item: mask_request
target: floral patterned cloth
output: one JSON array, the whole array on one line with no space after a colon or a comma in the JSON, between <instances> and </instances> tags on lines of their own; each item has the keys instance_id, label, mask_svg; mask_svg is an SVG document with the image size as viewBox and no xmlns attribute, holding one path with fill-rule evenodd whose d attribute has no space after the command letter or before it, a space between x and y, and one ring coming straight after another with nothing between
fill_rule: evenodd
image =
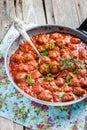
<instances>
[{"instance_id":1,"label":"floral patterned cloth","mask_svg":"<svg viewBox=\"0 0 87 130\"><path fill-rule=\"evenodd\" d=\"M13 26L12 26L5 37L2 43L0 43L0 116L4 117L24 126L26 126L28 127L32 130L32 129L35 130L84 130L85 117L87 114L87 99L86 99L83 101L78 103L71 106L65 107L55 107L42 105L30 100L25 97L19 92L16 90L7 77L4 65L4 59L6 50L9 44L11 44L14 40L19 34L14 28ZM29 29L29 26L28 27Z\"/></svg>"}]
</instances>

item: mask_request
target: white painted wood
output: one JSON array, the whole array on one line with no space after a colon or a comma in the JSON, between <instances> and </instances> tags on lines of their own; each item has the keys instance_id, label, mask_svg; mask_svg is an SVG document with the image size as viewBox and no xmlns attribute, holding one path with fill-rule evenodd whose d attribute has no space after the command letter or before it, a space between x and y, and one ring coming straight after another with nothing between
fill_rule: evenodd
<instances>
[{"instance_id":1,"label":"white painted wood","mask_svg":"<svg viewBox=\"0 0 87 130\"><path fill-rule=\"evenodd\" d=\"M54 24L55 23L54 18L54 14L53 9L52 0L45 0L44 4L45 2L45 6L46 15L47 23L49 24Z\"/></svg>"},{"instance_id":2,"label":"white painted wood","mask_svg":"<svg viewBox=\"0 0 87 130\"><path fill-rule=\"evenodd\" d=\"M45 17L44 12L42 0L23 0L23 15L24 21L28 23L33 23L31 22L38 24L45 24L46 20L45 22Z\"/></svg>"},{"instance_id":3,"label":"white painted wood","mask_svg":"<svg viewBox=\"0 0 87 130\"><path fill-rule=\"evenodd\" d=\"M1 29L0 36L0 41L2 39L8 29L11 22L11 21L8 16L12 17L12 19L15 15L14 8L14 2L12 2L13 0L8 1L10 0L0 0L0 31Z\"/></svg>"},{"instance_id":4,"label":"white painted wood","mask_svg":"<svg viewBox=\"0 0 87 130\"><path fill-rule=\"evenodd\" d=\"M78 19L76 10L74 2L74 0L52 0L54 13L55 22L58 24L62 24L66 26L75 27L79 26L78 25Z\"/></svg>"},{"instance_id":5,"label":"white painted wood","mask_svg":"<svg viewBox=\"0 0 87 130\"><path fill-rule=\"evenodd\" d=\"M23 126L21 126L17 124L13 123L13 122L0 117L0 130L23 130Z\"/></svg>"},{"instance_id":6,"label":"white painted wood","mask_svg":"<svg viewBox=\"0 0 87 130\"><path fill-rule=\"evenodd\" d=\"M77 9L77 13L79 14L80 23L86 19L87 17L87 0L75 0L76 5Z\"/></svg>"}]
</instances>

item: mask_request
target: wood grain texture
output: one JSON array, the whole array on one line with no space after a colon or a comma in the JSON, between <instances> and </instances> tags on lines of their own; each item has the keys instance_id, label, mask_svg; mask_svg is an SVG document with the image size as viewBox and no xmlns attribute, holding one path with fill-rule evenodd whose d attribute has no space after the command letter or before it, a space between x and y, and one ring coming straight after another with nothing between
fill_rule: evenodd
<instances>
[{"instance_id":1,"label":"wood grain texture","mask_svg":"<svg viewBox=\"0 0 87 130\"><path fill-rule=\"evenodd\" d=\"M82 22L87 18L87 0L74 0L76 5L77 12L77 16L78 14L80 25L81 23Z\"/></svg>"},{"instance_id":2,"label":"wood grain texture","mask_svg":"<svg viewBox=\"0 0 87 130\"><path fill-rule=\"evenodd\" d=\"M0 41L2 39L8 29L11 22L8 16L8 15L14 17L14 6L13 5L14 3L11 4L11 1L5 0L0 0L0 31L1 29L0 37ZM13 14L13 15L12 16L12 14Z\"/></svg>"},{"instance_id":3,"label":"wood grain texture","mask_svg":"<svg viewBox=\"0 0 87 130\"><path fill-rule=\"evenodd\" d=\"M76 10L75 5L73 0L52 0L54 13L55 22L58 24L62 24L66 26L75 27L79 26L78 25L78 19Z\"/></svg>"},{"instance_id":4,"label":"wood grain texture","mask_svg":"<svg viewBox=\"0 0 87 130\"><path fill-rule=\"evenodd\" d=\"M23 126L19 125L15 123L14 122L13 127L14 129L12 130L24 130Z\"/></svg>"},{"instance_id":5,"label":"wood grain texture","mask_svg":"<svg viewBox=\"0 0 87 130\"><path fill-rule=\"evenodd\" d=\"M30 23L32 22L38 24L45 24L46 22L44 12L42 0L23 0L23 18L25 22Z\"/></svg>"},{"instance_id":6,"label":"wood grain texture","mask_svg":"<svg viewBox=\"0 0 87 130\"><path fill-rule=\"evenodd\" d=\"M52 0L44 0L45 7L46 15L47 23L50 24L54 24L55 22L54 18L54 14L53 9Z\"/></svg>"},{"instance_id":7,"label":"wood grain texture","mask_svg":"<svg viewBox=\"0 0 87 130\"><path fill-rule=\"evenodd\" d=\"M13 123L13 122L0 117L0 130L23 130L23 126L21 126L17 124Z\"/></svg>"}]
</instances>

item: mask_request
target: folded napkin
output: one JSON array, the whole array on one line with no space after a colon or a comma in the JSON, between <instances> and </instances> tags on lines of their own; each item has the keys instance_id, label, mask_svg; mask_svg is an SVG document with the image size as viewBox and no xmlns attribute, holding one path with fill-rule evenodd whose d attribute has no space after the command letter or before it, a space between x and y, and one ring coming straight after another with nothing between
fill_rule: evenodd
<instances>
[{"instance_id":1,"label":"folded napkin","mask_svg":"<svg viewBox=\"0 0 87 130\"><path fill-rule=\"evenodd\" d=\"M4 38L1 44L0 45L0 116L3 117L4 117L17 123L30 128L30 129L37 130L78 130L83 130L84 128L85 121L85 117L87 114L87 99L83 100L85 101L80 102L68 107L55 107L43 105L37 103L28 99L19 92L14 87L9 80L6 74L5 68L4 65L4 59L6 50L11 43L18 37L19 33L15 30L13 26L11 26L11 27ZM31 25L26 25L26 29L30 29L28 28L32 26L37 26L33 24L29 24Z\"/></svg>"}]
</instances>

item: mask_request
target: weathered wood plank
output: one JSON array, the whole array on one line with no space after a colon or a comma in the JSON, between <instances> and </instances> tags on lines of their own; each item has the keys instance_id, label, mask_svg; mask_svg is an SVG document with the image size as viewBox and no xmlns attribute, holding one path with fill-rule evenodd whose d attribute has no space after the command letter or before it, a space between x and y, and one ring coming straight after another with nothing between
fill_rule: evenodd
<instances>
[{"instance_id":1,"label":"weathered wood plank","mask_svg":"<svg viewBox=\"0 0 87 130\"><path fill-rule=\"evenodd\" d=\"M54 16L53 8L52 4L52 0L45 0L44 2L45 6L46 16L47 22L48 24L52 24L55 23Z\"/></svg>"},{"instance_id":2,"label":"weathered wood plank","mask_svg":"<svg viewBox=\"0 0 87 130\"><path fill-rule=\"evenodd\" d=\"M87 0L74 0L76 5L77 11L77 12L79 19L80 23L85 20L86 17L87 19Z\"/></svg>"},{"instance_id":3,"label":"weathered wood plank","mask_svg":"<svg viewBox=\"0 0 87 130\"><path fill-rule=\"evenodd\" d=\"M11 21L8 16L8 15L13 18L14 18L15 14L14 9L14 1L12 0L8 1L10 0L0 0L0 31L1 29L0 37L0 41L2 39L9 27ZM12 1L13 1L13 2L12 3Z\"/></svg>"},{"instance_id":4,"label":"weathered wood plank","mask_svg":"<svg viewBox=\"0 0 87 130\"><path fill-rule=\"evenodd\" d=\"M46 22L44 12L43 5L41 0L34 0L30 1L32 0L26 0L28 1L23 0L23 17L25 22L29 23L34 22L32 23L45 24Z\"/></svg>"},{"instance_id":5,"label":"weathered wood plank","mask_svg":"<svg viewBox=\"0 0 87 130\"><path fill-rule=\"evenodd\" d=\"M16 16L17 17L20 19L23 19L23 5L22 7L23 3L23 0L15 0L14 4Z\"/></svg>"},{"instance_id":6,"label":"weathered wood plank","mask_svg":"<svg viewBox=\"0 0 87 130\"><path fill-rule=\"evenodd\" d=\"M17 124L13 123L13 122L0 117L0 130L23 130L23 127Z\"/></svg>"},{"instance_id":7,"label":"weathered wood plank","mask_svg":"<svg viewBox=\"0 0 87 130\"><path fill-rule=\"evenodd\" d=\"M23 126L19 125L15 123L14 122L13 127L14 129L12 130L24 130Z\"/></svg>"},{"instance_id":8,"label":"weathered wood plank","mask_svg":"<svg viewBox=\"0 0 87 130\"><path fill-rule=\"evenodd\" d=\"M73 0L52 0L54 13L55 22L58 24L62 24L66 26L77 27L78 25L78 19L76 10L75 5Z\"/></svg>"}]
</instances>

